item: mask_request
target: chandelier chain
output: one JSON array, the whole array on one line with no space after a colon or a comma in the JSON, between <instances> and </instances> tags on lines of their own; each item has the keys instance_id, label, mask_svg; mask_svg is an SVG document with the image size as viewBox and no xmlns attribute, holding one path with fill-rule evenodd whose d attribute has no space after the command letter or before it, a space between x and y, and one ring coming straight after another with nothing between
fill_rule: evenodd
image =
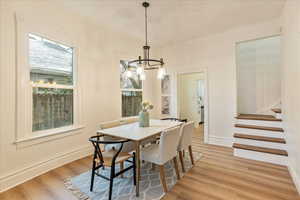
<instances>
[{"instance_id":1,"label":"chandelier chain","mask_svg":"<svg viewBox=\"0 0 300 200\"><path fill-rule=\"evenodd\" d=\"M147 19L148 21L147 12L147 8L145 5L145 35L146 41L145 45L148 46L148 28Z\"/></svg>"}]
</instances>

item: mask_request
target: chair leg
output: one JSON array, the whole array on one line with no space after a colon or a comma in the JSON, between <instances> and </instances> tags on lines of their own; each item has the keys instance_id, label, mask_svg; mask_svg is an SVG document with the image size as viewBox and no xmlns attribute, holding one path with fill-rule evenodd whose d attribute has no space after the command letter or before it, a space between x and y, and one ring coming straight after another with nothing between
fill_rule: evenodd
<instances>
[{"instance_id":1,"label":"chair leg","mask_svg":"<svg viewBox=\"0 0 300 200\"><path fill-rule=\"evenodd\" d=\"M112 165L111 168L110 180L109 193L109 200L113 199L112 198L113 183L113 182L115 175L115 165Z\"/></svg>"},{"instance_id":2,"label":"chair leg","mask_svg":"<svg viewBox=\"0 0 300 200\"><path fill-rule=\"evenodd\" d=\"M160 173L160 179L163 186L164 192L167 193L167 191L168 191L165 177L164 166L163 165L159 165Z\"/></svg>"},{"instance_id":3,"label":"chair leg","mask_svg":"<svg viewBox=\"0 0 300 200\"><path fill-rule=\"evenodd\" d=\"M191 160L193 166L194 164L194 160L192 151L192 147L190 144L189 149L190 158Z\"/></svg>"},{"instance_id":4,"label":"chair leg","mask_svg":"<svg viewBox=\"0 0 300 200\"><path fill-rule=\"evenodd\" d=\"M120 171L124 170L124 162L121 162L120 165ZM122 178L124 178L124 174L122 172L121 177Z\"/></svg>"},{"instance_id":5,"label":"chair leg","mask_svg":"<svg viewBox=\"0 0 300 200\"><path fill-rule=\"evenodd\" d=\"M134 152L133 154L133 174L134 184L136 187L136 156Z\"/></svg>"},{"instance_id":6,"label":"chair leg","mask_svg":"<svg viewBox=\"0 0 300 200\"><path fill-rule=\"evenodd\" d=\"M175 156L173 159L175 170L177 177L178 180L180 180L180 175L177 161L177 157Z\"/></svg>"},{"instance_id":7,"label":"chair leg","mask_svg":"<svg viewBox=\"0 0 300 200\"><path fill-rule=\"evenodd\" d=\"M183 154L182 151L179 151L179 157L182 169L183 174L185 171L184 162L183 158Z\"/></svg>"},{"instance_id":8,"label":"chair leg","mask_svg":"<svg viewBox=\"0 0 300 200\"><path fill-rule=\"evenodd\" d=\"M93 189L94 181L95 173L95 169L96 163L97 162L93 161L92 173L91 177L90 190L92 193Z\"/></svg>"},{"instance_id":9,"label":"chair leg","mask_svg":"<svg viewBox=\"0 0 300 200\"><path fill-rule=\"evenodd\" d=\"M109 200L113 199L112 198L113 182L113 177L110 181L109 192Z\"/></svg>"}]
</instances>

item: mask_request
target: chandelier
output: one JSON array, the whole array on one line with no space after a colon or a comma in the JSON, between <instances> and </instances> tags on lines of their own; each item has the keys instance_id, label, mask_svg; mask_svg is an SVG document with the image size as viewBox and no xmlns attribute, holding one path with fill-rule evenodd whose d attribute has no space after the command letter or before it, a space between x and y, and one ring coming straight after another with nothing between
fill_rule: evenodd
<instances>
[{"instance_id":1,"label":"chandelier","mask_svg":"<svg viewBox=\"0 0 300 200\"><path fill-rule=\"evenodd\" d=\"M164 63L163 58L159 59L151 59L150 56L150 47L148 44L148 24L147 20L148 20L147 10L150 5L148 2L143 2L142 5L145 9L145 44L143 47L143 58L139 55L138 59L134 60L128 62L128 66L127 73L130 77L132 73L131 70L136 70L137 75L139 76L141 80L145 80L146 79L145 70L154 70L158 69L157 76L158 79L163 79L166 74L166 71L164 67Z\"/></svg>"}]
</instances>

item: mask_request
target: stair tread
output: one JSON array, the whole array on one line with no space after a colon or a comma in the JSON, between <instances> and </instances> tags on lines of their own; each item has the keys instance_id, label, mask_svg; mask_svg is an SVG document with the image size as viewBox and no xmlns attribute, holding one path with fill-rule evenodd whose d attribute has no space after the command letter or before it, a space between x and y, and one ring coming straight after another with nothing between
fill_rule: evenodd
<instances>
[{"instance_id":1,"label":"stair tread","mask_svg":"<svg viewBox=\"0 0 300 200\"><path fill-rule=\"evenodd\" d=\"M274 108L270 110L274 111L272 112L279 113L279 114L283 112L282 111L280 108Z\"/></svg>"},{"instance_id":2,"label":"stair tread","mask_svg":"<svg viewBox=\"0 0 300 200\"><path fill-rule=\"evenodd\" d=\"M282 138L275 138L271 137L259 136L254 135L244 134L235 133L234 136L235 138L248 139L253 140L264 141L268 142L281 143L285 144L287 142Z\"/></svg>"},{"instance_id":3,"label":"stair tread","mask_svg":"<svg viewBox=\"0 0 300 200\"><path fill-rule=\"evenodd\" d=\"M284 130L282 128L274 127L258 126L254 125L236 124L235 123L235 127L239 128L243 128L256 129L270 131L280 132L284 132Z\"/></svg>"},{"instance_id":4,"label":"stair tread","mask_svg":"<svg viewBox=\"0 0 300 200\"><path fill-rule=\"evenodd\" d=\"M277 155L288 156L288 155L287 151L283 150L270 148L260 147L249 145L247 145L235 143L233 144L233 148L235 148L247 150L260 152L264 153L268 153Z\"/></svg>"},{"instance_id":5,"label":"stair tread","mask_svg":"<svg viewBox=\"0 0 300 200\"><path fill-rule=\"evenodd\" d=\"M283 120L279 119L278 119L271 115L265 115L249 114L240 114L235 118L238 119L253 120L271 121L279 121L279 122Z\"/></svg>"}]
</instances>

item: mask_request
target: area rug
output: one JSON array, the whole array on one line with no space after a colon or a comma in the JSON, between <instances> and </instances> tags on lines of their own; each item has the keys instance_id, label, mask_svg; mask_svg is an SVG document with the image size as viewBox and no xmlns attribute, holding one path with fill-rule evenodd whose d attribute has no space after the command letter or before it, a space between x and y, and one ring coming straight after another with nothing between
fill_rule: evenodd
<instances>
[{"instance_id":1,"label":"area rug","mask_svg":"<svg viewBox=\"0 0 300 200\"><path fill-rule=\"evenodd\" d=\"M135 191L135 186L133 185L132 170L127 171L124 175L124 178L119 177L114 179L113 192L112 196L114 200L158 200L162 198L165 194L162 186L160 180L159 169L157 168L153 171L151 163L144 162L146 163L142 163L141 171L140 192L140 196L136 198ZM70 191L80 200L108 200L109 181L103 179L103 178L95 176L95 179L93 192L90 191L91 170L72 178L65 181L65 185L69 191ZM173 162L169 161L165 166L165 172L168 189L169 190L176 184L177 180L176 174L174 169ZM187 154L184 158L186 172L192 168L190 158ZM110 172L110 168L106 168L105 170L101 170L101 174L109 177ZM201 153L193 153L195 162L201 159ZM181 166L179 162L178 163L179 168L181 176L185 176L184 175L181 170ZM116 167L116 171L120 171L118 167Z\"/></svg>"}]
</instances>

